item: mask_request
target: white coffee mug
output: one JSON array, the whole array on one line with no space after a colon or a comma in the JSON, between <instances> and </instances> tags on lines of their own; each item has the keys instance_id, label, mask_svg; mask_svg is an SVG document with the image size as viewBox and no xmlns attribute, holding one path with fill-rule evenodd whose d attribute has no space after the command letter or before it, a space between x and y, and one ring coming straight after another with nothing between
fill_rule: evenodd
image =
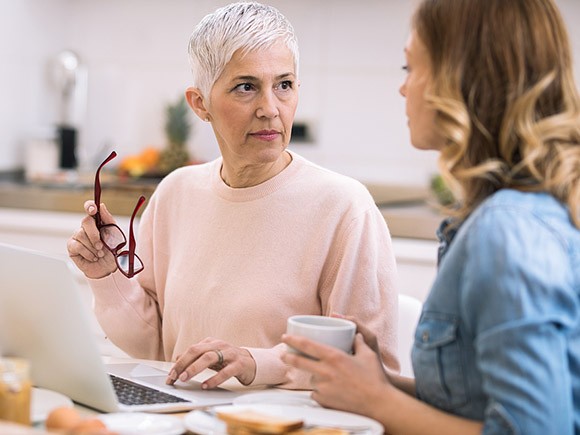
<instances>
[{"instance_id":1,"label":"white coffee mug","mask_svg":"<svg viewBox=\"0 0 580 435\"><path fill-rule=\"evenodd\" d=\"M348 353L352 353L353 344L356 331L356 324L349 320L340 318L315 315L296 315L288 318L287 325L287 334L303 336L315 341L338 348ZM295 349L288 347L288 351L298 353Z\"/></svg>"}]
</instances>

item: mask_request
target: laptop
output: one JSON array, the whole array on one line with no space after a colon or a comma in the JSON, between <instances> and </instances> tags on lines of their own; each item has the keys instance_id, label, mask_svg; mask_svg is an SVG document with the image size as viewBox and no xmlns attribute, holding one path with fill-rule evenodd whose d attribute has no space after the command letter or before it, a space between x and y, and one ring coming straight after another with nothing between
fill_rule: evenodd
<instances>
[{"instance_id":1,"label":"laptop","mask_svg":"<svg viewBox=\"0 0 580 435\"><path fill-rule=\"evenodd\" d=\"M4 356L15 356L27 358L31 363L31 378L35 386L60 392L80 404L105 412L137 411L156 412L171 412L182 411L220 404L229 404L242 393L222 389L202 390L199 381L177 382L174 387L165 385L166 372L145 363L131 363L105 364L99 350L97 339L91 328L91 313L87 303L82 300L82 289L78 286L68 261L24 248L0 243L0 354Z\"/></svg>"}]
</instances>

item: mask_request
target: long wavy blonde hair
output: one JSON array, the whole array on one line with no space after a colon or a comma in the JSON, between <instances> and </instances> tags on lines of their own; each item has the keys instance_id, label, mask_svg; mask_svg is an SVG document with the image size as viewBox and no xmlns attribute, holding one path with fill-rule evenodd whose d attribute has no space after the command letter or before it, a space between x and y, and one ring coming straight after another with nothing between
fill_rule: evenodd
<instances>
[{"instance_id":1,"label":"long wavy blonde hair","mask_svg":"<svg viewBox=\"0 0 580 435\"><path fill-rule=\"evenodd\" d=\"M423 0L414 15L413 28L430 55L433 77L426 99L436 109L436 123L446 142L439 159L441 174L459 200L450 212L463 220L487 197L502 188L511 188L523 191L547 191L567 206L575 226L580 228L580 102L573 76L569 39L560 13L552 0Z\"/></svg>"}]
</instances>

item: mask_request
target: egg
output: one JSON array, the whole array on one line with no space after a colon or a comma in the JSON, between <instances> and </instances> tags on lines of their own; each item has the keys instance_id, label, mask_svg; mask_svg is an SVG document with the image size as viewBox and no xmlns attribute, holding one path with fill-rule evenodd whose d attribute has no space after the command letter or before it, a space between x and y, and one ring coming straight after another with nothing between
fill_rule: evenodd
<instances>
[{"instance_id":1,"label":"egg","mask_svg":"<svg viewBox=\"0 0 580 435\"><path fill-rule=\"evenodd\" d=\"M68 407L59 407L54 409L49 413L45 422L45 426L47 430L70 430L82 421L80 414L75 409Z\"/></svg>"},{"instance_id":2,"label":"egg","mask_svg":"<svg viewBox=\"0 0 580 435\"><path fill-rule=\"evenodd\" d=\"M100 420L96 418L91 418L83 420L72 428L71 432L76 435L80 435L107 434L109 433L105 424Z\"/></svg>"}]
</instances>

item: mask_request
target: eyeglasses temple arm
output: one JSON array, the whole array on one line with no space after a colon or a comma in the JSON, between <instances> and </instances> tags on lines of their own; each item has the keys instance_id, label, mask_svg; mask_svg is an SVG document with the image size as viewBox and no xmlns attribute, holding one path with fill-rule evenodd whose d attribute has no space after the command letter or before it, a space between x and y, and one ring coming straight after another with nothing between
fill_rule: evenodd
<instances>
[{"instance_id":1,"label":"eyeglasses temple arm","mask_svg":"<svg viewBox=\"0 0 580 435\"><path fill-rule=\"evenodd\" d=\"M94 216L93 216L96 222L96 226L100 229L103 225L100 215L100 201L101 193L100 176L100 172L103 166L118 155L113 150L108 157L100 164L97 170L95 175L94 190L94 199L97 210Z\"/></svg>"},{"instance_id":2,"label":"eyeglasses temple arm","mask_svg":"<svg viewBox=\"0 0 580 435\"><path fill-rule=\"evenodd\" d=\"M131 217L129 227L129 268L128 272L131 277L134 273L134 261L135 255L136 243L134 235L134 230L133 226L134 220L138 211L146 200L144 196L140 196L140 197L134 210Z\"/></svg>"}]
</instances>

